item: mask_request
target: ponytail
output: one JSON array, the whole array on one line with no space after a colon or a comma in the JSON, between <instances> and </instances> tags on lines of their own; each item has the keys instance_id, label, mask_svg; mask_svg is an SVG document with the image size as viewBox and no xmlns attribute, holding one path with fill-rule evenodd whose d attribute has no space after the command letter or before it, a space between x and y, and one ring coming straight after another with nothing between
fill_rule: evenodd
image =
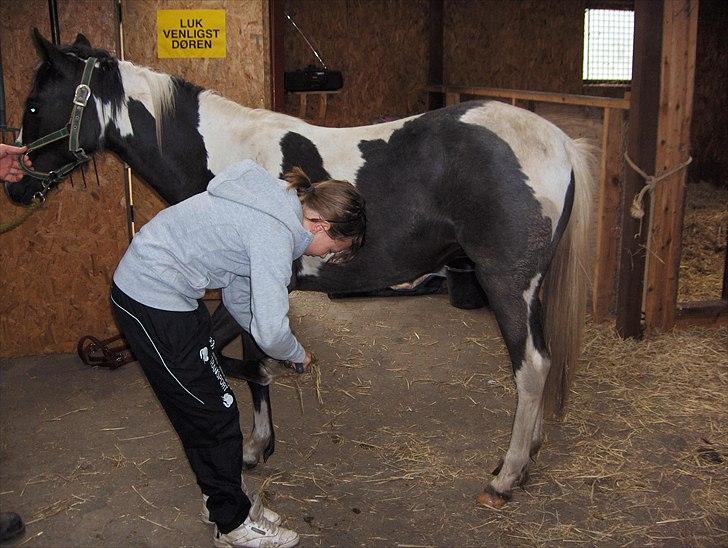
<instances>
[{"instance_id":1,"label":"ponytail","mask_svg":"<svg viewBox=\"0 0 728 548\"><path fill-rule=\"evenodd\" d=\"M332 226L327 232L332 239L349 239L353 242L350 248L336 255L330 262L342 263L352 259L358 250L363 245L366 226L366 219L364 198L351 183L334 179L313 182L301 167L296 166L282 176L289 184L289 189L295 190L302 205L317 213Z\"/></svg>"},{"instance_id":2,"label":"ponytail","mask_svg":"<svg viewBox=\"0 0 728 548\"><path fill-rule=\"evenodd\" d=\"M295 166L289 171L285 173L283 178L289 183L288 189L294 188L300 199L304 195L314 191L314 185L308 176L301 167Z\"/></svg>"}]
</instances>

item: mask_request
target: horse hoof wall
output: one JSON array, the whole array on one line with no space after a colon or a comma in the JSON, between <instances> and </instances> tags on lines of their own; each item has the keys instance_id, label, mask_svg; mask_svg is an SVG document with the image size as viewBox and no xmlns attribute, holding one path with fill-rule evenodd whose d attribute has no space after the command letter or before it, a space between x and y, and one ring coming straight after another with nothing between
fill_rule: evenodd
<instances>
[{"instance_id":1,"label":"horse hoof wall","mask_svg":"<svg viewBox=\"0 0 728 548\"><path fill-rule=\"evenodd\" d=\"M507 503L507 499L500 496L496 494L484 490L477 496L477 500L478 504L492 508L496 509L500 509Z\"/></svg>"}]
</instances>

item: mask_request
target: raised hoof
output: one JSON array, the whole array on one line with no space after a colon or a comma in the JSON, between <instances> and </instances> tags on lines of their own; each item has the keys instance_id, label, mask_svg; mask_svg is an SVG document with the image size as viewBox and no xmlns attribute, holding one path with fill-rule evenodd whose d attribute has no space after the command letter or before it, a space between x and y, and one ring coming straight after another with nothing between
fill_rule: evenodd
<instances>
[{"instance_id":1,"label":"raised hoof","mask_svg":"<svg viewBox=\"0 0 728 548\"><path fill-rule=\"evenodd\" d=\"M489 486L487 486L477 497L478 504L496 509L502 508L512 498L507 494L499 493Z\"/></svg>"}]
</instances>

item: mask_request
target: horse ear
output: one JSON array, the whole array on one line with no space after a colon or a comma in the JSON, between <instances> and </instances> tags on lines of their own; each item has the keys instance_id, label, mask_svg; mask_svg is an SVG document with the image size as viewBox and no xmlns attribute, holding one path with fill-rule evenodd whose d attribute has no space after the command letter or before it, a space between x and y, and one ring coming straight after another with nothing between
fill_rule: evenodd
<instances>
[{"instance_id":1,"label":"horse ear","mask_svg":"<svg viewBox=\"0 0 728 548\"><path fill-rule=\"evenodd\" d=\"M33 27L33 36L36 49L42 60L61 68L73 66L71 60L58 49L58 47L53 44L41 35L37 28Z\"/></svg>"},{"instance_id":2,"label":"horse ear","mask_svg":"<svg viewBox=\"0 0 728 548\"><path fill-rule=\"evenodd\" d=\"M85 46L91 48L91 44L84 34L80 33L78 33L74 43L73 45L80 45Z\"/></svg>"},{"instance_id":3,"label":"horse ear","mask_svg":"<svg viewBox=\"0 0 728 548\"><path fill-rule=\"evenodd\" d=\"M43 37L35 26L32 31L34 43L37 51L39 55L43 61L50 61L50 51L56 47L53 44Z\"/></svg>"}]
</instances>

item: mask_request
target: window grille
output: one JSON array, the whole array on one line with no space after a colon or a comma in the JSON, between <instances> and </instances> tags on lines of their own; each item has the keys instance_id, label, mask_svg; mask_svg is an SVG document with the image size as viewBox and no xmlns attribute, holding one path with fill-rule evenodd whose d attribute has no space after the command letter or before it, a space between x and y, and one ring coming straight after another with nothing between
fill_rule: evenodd
<instances>
[{"instance_id":1,"label":"window grille","mask_svg":"<svg viewBox=\"0 0 728 548\"><path fill-rule=\"evenodd\" d=\"M585 9L583 79L588 80L631 81L634 23L634 12L625 10L615 10Z\"/></svg>"}]
</instances>

